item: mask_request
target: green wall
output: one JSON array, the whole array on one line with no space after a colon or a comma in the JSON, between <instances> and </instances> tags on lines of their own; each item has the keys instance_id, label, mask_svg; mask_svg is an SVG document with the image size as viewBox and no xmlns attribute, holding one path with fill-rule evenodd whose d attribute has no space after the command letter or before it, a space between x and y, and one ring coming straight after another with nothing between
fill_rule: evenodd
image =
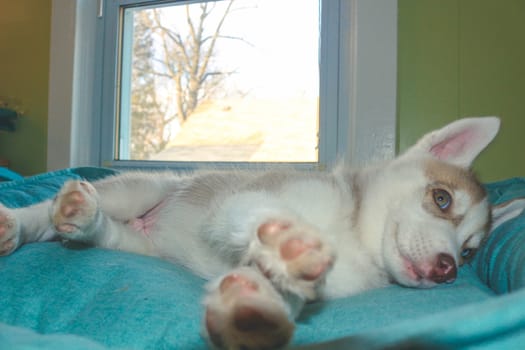
<instances>
[{"instance_id":1,"label":"green wall","mask_svg":"<svg viewBox=\"0 0 525 350\"><path fill-rule=\"evenodd\" d=\"M35 174L46 170L48 95L50 30L51 16L51 0L0 0L0 96L14 97L22 103L26 114L19 120L16 133L0 132L0 158L9 159L11 169L25 175Z\"/></svg>"},{"instance_id":2,"label":"green wall","mask_svg":"<svg viewBox=\"0 0 525 350\"><path fill-rule=\"evenodd\" d=\"M398 146L400 152L412 144L424 133L460 117L490 115L500 116L502 120L501 130L496 140L475 162L474 169L483 181L490 181L517 176L525 176L525 0L399 0L398 45Z\"/></svg>"}]
</instances>

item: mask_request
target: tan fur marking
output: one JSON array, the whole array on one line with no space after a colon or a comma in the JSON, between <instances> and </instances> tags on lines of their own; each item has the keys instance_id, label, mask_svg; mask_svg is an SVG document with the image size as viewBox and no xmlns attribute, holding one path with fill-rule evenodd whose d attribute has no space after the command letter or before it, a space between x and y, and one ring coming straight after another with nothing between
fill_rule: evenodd
<instances>
[{"instance_id":1,"label":"tan fur marking","mask_svg":"<svg viewBox=\"0 0 525 350\"><path fill-rule=\"evenodd\" d=\"M463 215L454 214L454 205L455 199L454 193L460 190L466 191L469 195L473 202L472 204L479 204L486 196L486 191L476 177L473 172L455 166L438 160L428 160L425 165L425 174L429 181L423 202L423 208L434 215L441 218L451 221L453 225L457 227L463 219ZM452 194L452 205L444 211L438 208L434 201L433 194L433 190L441 188Z\"/></svg>"},{"instance_id":2,"label":"tan fur marking","mask_svg":"<svg viewBox=\"0 0 525 350\"><path fill-rule=\"evenodd\" d=\"M428 160L425 165L425 174L431 183L441 183L445 184L454 191L460 189L467 191L472 199L474 204L480 203L486 196L486 192L485 190L473 172L438 160Z\"/></svg>"}]
</instances>

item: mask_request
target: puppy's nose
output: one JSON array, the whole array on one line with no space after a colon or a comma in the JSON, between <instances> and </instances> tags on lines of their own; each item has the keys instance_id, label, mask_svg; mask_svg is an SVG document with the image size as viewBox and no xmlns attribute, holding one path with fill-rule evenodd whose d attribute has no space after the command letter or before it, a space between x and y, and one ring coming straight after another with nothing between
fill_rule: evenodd
<instances>
[{"instance_id":1,"label":"puppy's nose","mask_svg":"<svg viewBox=\"0 0 525 350\"><path fill-rule=\"evenodd\" d=\"M451 283L456 280L457 274L457 269L454 258L450 254L444 253L440 253L437 257L435 265L430 275L431 280L437 283Z\"/></svg>"}]
</instances>

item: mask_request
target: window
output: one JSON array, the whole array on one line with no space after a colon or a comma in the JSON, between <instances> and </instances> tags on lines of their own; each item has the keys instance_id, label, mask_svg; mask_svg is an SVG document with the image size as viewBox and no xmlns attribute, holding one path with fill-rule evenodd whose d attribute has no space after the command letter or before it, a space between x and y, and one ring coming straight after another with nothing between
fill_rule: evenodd
<instances>
[{"instance_id":1,"label":"window","mask_svg":"<svg viewBox=\"0 0 525 350\"><path fill-rule=\"evenodd\" d=\"M222 0L209 2L163 4L155 7L148 6L126 7L122 8L123 24L121 28L120 87L118 115L118 140L115 159L123 160L211 161L240 162L317 162L319 79L318 61L319 41L319 0Z\"/></svg>"},{"instance_id":2,"label":"window","mask_svg":"<svg viewBox=\"0 0 525 350\"><path fill-rule=\"evenodd\" d=\"M322 0L233 0L232 13L226 19L208 76L223 76L224 86L208 95L186 120L181 123L174 95L165 92L173 88L173 79L168 79L167 65L162 65L163 54L162 41L153 42L163 34L158 29L163 26L165 34L184 36L186 29L174 28L176 14L168 11L198 13L205 4L219 15L230 0L208 1L101 0L97 1L54 0L52 22L48 152L48 169L85 165L121 167L193 167L202 163L227 161L238 164L292 162L299 166L314 167L327 165L340 158L356 164L379 158L391 158L395 149L396 1ZM203 122L210 129L204 137L190 140L201 127L193 127L193 132L180 130L198 122L204 113L211 114L216 118L230 116L248 105L236 105L231 102L248 92L265 91L273 93L283 90L294 97L306 97L308 102L289 115L300 116L301 123L308 125L302 137L308 140L303 143L287 136L276 139L290 139L290 145L303 147L292 155L273 153L265 158L259 157L269 138L287 130L280 118L259 123L276 133L267 137L261 130L249 129L246 136L237 131L217 132L217 124ZM252 30L239 30L242 19L253 25L248 12L261 10L271 7L275 15L269 20L260 15L254 15L264 24L260 34L272 34L264 26L278 25L278 14L290 23L281 37L300 35L308 44L301 64L293 64L294 60L281 52L281 60L264 57L268 62L278 63L289 76L275 75L277 80L270 88L242 85L255 74L240 64L250 60L243 59L233 62L221 53L231 50L243 55L261 56L262 42L254 39ZM158 134L176 137L167 138L168 148L147 155L136 153L145 129L133 117L141 103L132 100L139 83L146 84L148 78L156 88L159 108L155 113L168 121L169 127ZM134 54L141 44L151 48L149 64L157 70L154 74L140 77L138 66L133 64ZM141 20L159 21L154 33L142 34L149 44L140 39L140 28L136 28ZM303 78L302 91L282 88ZM269 35L270 41L276 48L277 57L283 45ZM167 162L160 156L174 150L177 155L166 157L176 162ZM181 156L184 149L199 150L186 158ZM154 98L136 94L135 98L151 102ZM290 147L277 144L273 147L279 152ZM219 108L215 113L208 113L211 105ZM291 130L302 135L297 126L291 126ZM301 51L291 38L290 46ZM218 125L227 126L226 120L221 120ZM260 93L251 99L266 95ZM283 104L274 103L283 110ZM292 103L285 103L292 110ZM218 21L210 17L212 24ZM265 79L271 74L262 74Z\"/></svg>"},{"instance_id":3,"label":"window","mask_svg":"<svg viewBox=\"0 0 525 350\"><path fill-rule=\"evenodd\" d=\"M220 0L191 2L156 2L114 1L107 4L106 24L120 23L115 36L106 39L117 53L115 77L118 90L104 95L116 102L111 113L115 116L113 143L107 145L104 151L106 162L112 165L125 164L141 165L153 161L172 161L186 167L195 162L243 162L268 163L291 162L314 166L336 157L337 149L329 149L329 143L337 144L337 112L326 116L319 109L321 88L327 98L337 91L338 79L321 86L319 68L325 60L338 61L338 34L320 17L329 7L316 0ZM320 38L324 32L335 41L324 44Z\"/></svg>"}]
</instances>

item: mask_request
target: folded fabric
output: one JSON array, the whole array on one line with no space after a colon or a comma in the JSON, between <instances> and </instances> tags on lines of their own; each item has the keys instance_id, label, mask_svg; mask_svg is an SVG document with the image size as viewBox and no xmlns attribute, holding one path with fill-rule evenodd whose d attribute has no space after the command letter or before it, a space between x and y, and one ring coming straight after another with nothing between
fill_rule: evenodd
<instances>
[{"instance_id":1,"label":"folded fabric","mask_svg":"<svg viewBox=\"0 0 525 350\"><path fill-rule=\"evenodd\" d=\"M525 286L525 212L522 212L519 216L505 222L492 231L483 247L480 251L473 263L474 266L481 280L497 293L507 293L516 290ZM525 178L513 178L499 182L486 185L490 195L491 202L497 205L503 203L520 198L525 198Z\"/></svg>"},{"instance_id":2,"label":"folded fabric","mask_svg":"<svg viewBox=\"0 0 525 350\"><path fill-rule=\"evenodd\" d=\"M0 181L7 181L23 179L23 177L19 174L5 167L0 167Z\"/></svg>"},{"instance_id":3,"label":"folded fabric","mask_svg":"<svg viewBox=\"0 0 525 350\"><path fill-rule=\"evenodd\" d=\"M2 349L19 350L62 350L102 350L107 349L107 347L83 337L72 335L59 334L43 335L26 328L10 326L6 324L0 323L0 343Z\"/></svg>"},{"instance_id":4,"label":"folded fabric","mask_svg":"<svg viewBox=\"0 0 525 350\"><path fill-rule=\"evenodd\" d=\"M181 267L159 259L122 252L91 248L68 249L56 242L31 244L22 247L18 252L7 258L0 259L0 272L4 278L0 288L0 321L48 334L57 333L69 333L89 338L106 345L136 349L181 348L207 348L200 334L202 315L201 298L205 281ZM494 294L478 281L474 271L468 267L461 270L457 283L427 290L408 289L396 286L371 291L354 297L316 303L307 306L305 312L299 320L294 344L303 344L328 340L454 308L469 303L483 301Z\"/></svg>"},{"instance_id":5,"label":"folded fabric","mask_svg":"<svg viewBox=\"0 0 525 350\"><path fill-rule=\"evenodd\" d=\"M304 350L315 350L328 349L332 350L347 349L352 345L351 349L364 349L368 350L381 349L483 349L506 350L522 349L525 343L525 289L513 293L488 299L482 302L468 304L444 312L430 313L419 318L392 323L388 326L363 332L356 335L321 344L301 347Z\"/></svg>"},{"instance_id":6,"label":"folded fabric","mask_svg":"<svg viewBox=\"0 0 525 350\"><path fill-rule=\"evenodd\" d=\"M65 181L75 179L83 179L93 181L118 172L111 169L94 167L80 167L60 170L53 172L45 173L26 178L20 178L13 181L0 183L0 202L8 207L15 208L28 206L53 197Z\"/></svg>"}]
</instances>

